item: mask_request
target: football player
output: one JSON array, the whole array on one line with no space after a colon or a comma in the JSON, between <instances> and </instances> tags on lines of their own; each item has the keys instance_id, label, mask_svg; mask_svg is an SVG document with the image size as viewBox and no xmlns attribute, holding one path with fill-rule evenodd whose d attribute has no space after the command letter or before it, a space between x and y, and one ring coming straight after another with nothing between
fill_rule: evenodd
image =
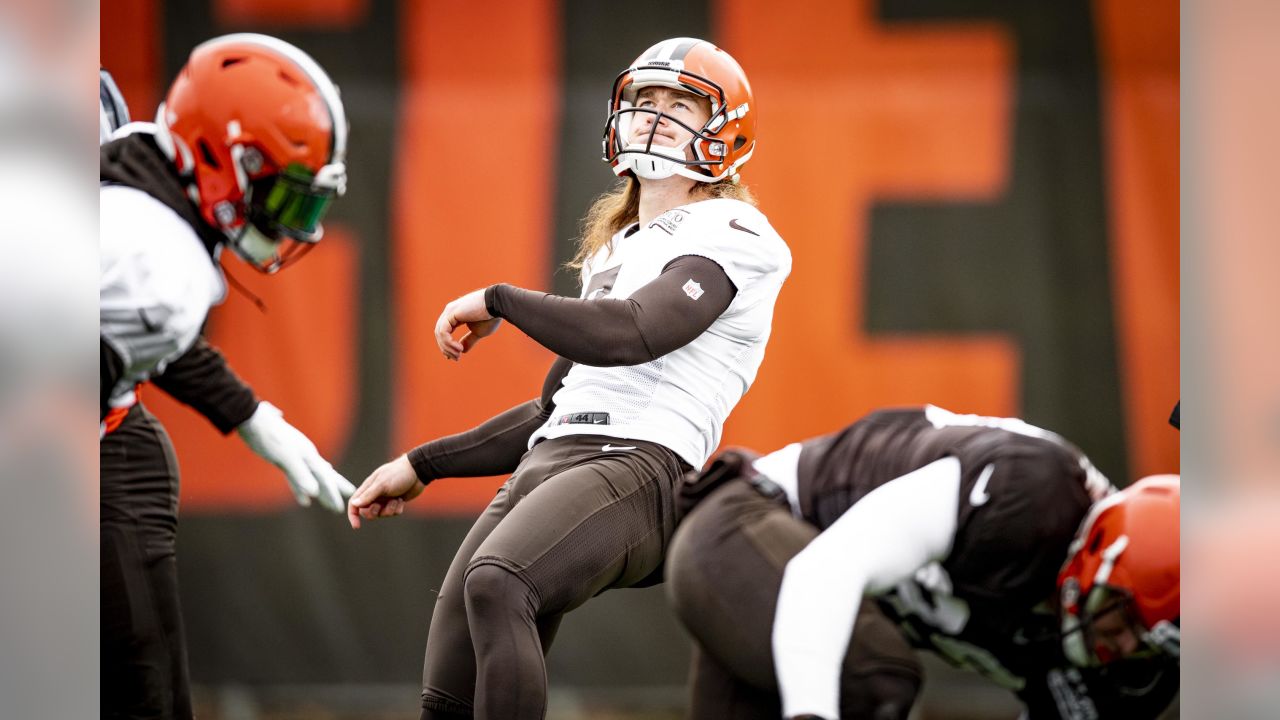
<instances>
[{"instance_id":1,"label":"football player","mask_svg":"<svg viewBox=\"0 0 1280 720\"><path fill-rule=\"evenodd\" d=\"M422 693L423 718L538 718L546 712L546 653L563 615L604 590L658 583L665 550L675 527L674 490L685 470L700 467L719 442L725 418L754 381L769 337L774 303L792 263L789 250L737 179L756 146L756 107L745 73L728 53L706 41L678 37L650 47L614 83L604 135L604 158L624 181L589 209L577 261L581 269L581 297L564 298L502 284L479 290L446 305L435 330L442 355L457 361L505 319L558 355L540 396L467 432L427 443L374 471L350 500L350 522L397 514L435 478L513 473L463 542L442 584L428 635ZM459 339L452 334L463 325L469 331Z\"/></svg>"},{"instance_id":2,"label":"football player","mask_svg":"<svg viewBox=\"0 0 1280 720\"><path fill-rule=\"evenodd\" d=\"M307 507L316 499L327 510L341 512L355 487L338 473L331 472L308 438L283 419L282 414L269 403L259 401L252 389L230 368L221 352L200 336L186 352L166 364L164 372L150 375L151 383L198 412L225 435L235 430L252 451L283 470L298 503ZM128 108L109 71L100 69L100 144L105 144L131 121ZM137 124L122 132L148 132L149 127ZM116 410L116 416L122 419L127 410Z\"/></svg>"},{"instance_id":3,"label":"football player","mask_svg":"<svg viewBox=\"0 0 1280 720\"><path fill-rule=\"evenodd\" d=\"M320 221L333 197L343 192L347 124L335 86L310 57L290 44L262 35L232 35L211 40L195 48L157 113L156 123L128 123L128 109L106 70L100 73L101 190L100 194L101 516L102 709L104 717L192 717L186 657L177 588L175 551L179 471L164 427L138 402L141 383L149 380L205 416L224 434L235 428L251 449L283 470L300 504L315 500L337 512L354 489L270 403L262 402L227 366L221 354L198 335L207 313L225 294L218 259L224 246L261 271L274 272L320 240Z\"/></svg>"},{"instance_id":4,"label":"football player","mask_svg":"<svg viewBox=\"0 0 1280 720\"><path fill-rule=\"evenodd\" d=\"M1179 586L1179 483L1175 476L1149 477L1118 493L1079 450L1059 436L1018 420L955 414L930 406L872 413L837 433L790 445L764 457L732 449L681 486L681 508L693 507L671 543L668 596L697 646L692 670L692 718L906 718L919 691L922 673L913 649L929 649L953 664L976 671L1017 694L1032 718L1156 717L1178 691Z\"/></svg>"}]
</instances>

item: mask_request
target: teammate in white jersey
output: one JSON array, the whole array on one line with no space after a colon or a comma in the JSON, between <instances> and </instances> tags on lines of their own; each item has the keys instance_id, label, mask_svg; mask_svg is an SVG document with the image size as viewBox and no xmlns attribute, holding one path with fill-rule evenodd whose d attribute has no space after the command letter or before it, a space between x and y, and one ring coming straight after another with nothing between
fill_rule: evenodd
<instances>
[{"instance_id":1,"label":"teammate in white jersey","mask_svg":"<svg viewBox=\"0 0 1280 720\"><path fill-rule=\"evenodd\" d=\"M100 139L101 143L100 254L101 410L100 483L102 662L102 715L113 718L190 718L192 711L176 574L178 471L171 442L160 423L138 402L138 386L148 380L205 416L225 434L234 428L256 453L283 469L300 504L315 498L335 512L354 488L317 451L312 443L234 375L218 352L198 335L210 306L222 300L225 283L217 261L224 245L262 271L274 271L320 239L320 217L343 185L346 122L335 87L313 60L295 47L263 35L231 35L197 46L160 107L156 124L130 123L123 99L105 70L100 75Z\"/></svg>"},{"instance_id":2,"label":"teammate in white jersey","mask_svg":"<svg viewBox=\"0 0 1280 720\"><path fill-rule=\"evenodd\" d=\"M350 522L397 514L435 478L513 473L464 541L442 585L428 636L422 694L423 718L542 718L546 708L545 652L563 615L606 589L658 583L665 550L674 528L673 487L685 471L701 466L719 442L724 421L756 377L770 333L774 302L792 264L789 251L737 178L755 148L756 109L746 76L729 54L705 41L679 37L648 48L615 82L605 131L604 158L625 181L590 208L578 256L582 285L580 298L559 297L500 284L476 291L447 305L435 329L442 355L456 361L506 320L558 355L540 396L465 433L429 442L376 470L350 500ZM464 324L469 332L458 340L452 334Z\"/></svg>"}]
</instances>

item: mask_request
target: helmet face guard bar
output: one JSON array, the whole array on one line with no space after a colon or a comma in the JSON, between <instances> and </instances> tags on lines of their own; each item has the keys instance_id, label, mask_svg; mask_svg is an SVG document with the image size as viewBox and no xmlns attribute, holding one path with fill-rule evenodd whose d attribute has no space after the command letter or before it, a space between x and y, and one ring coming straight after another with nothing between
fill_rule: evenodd
<instances>
[{"instance_id":1,"label":"helmet face guard bar","mask_svg":"<svg viewBox=\"0 0 1280 720\"><path fill-rule=\"evenodd\" d=\"M322 220L336 196L342 193L342 186L329 182L321 185L324 179L316 177L303 165L291 164L283 171L250 182L245 195L246 220L232 237L230 246L245 261L259 271L272 274L302 258L323 236Z\"/></svg>"},{"instance_id":2,"label":"helmet face guard bar","mask_svg":"<svg viewBox=\"0 0 1280 720\"><path fill-rule=\"evenodd\" d=\"M701 129L697 129L659 110L632 107L618 110L610 117L610 126L606 130L606 142L608 142L608 132L612 128L614 140L610 158L616 158L628 154L653 154L688 166L707 167L721 163L722 159L703 159L687 160L682 151L686 147L692 143L695 157L713 156L717 155L716 146L724 143L705 133L706 124ZM655 117L645 140L643 149L635 149L636 143L624 142L622 127L629 128L635 114L647 114ZM665 119L689 133L689 139L674 147L659 146L655 149L653 144L660 122Z\"/></svg>"},{"instance_id":3,"label":"helmet face guard bar","mask_svg":"<svg viewBox=\"0 0 1280 720\"><path fill-rule=\"evenodd\" d=\"M289 237L268 236L250 221L241 225L235 235L229 239L228 245L241 260L264 274L273 274L299 260L316 246L316 242L305 242Z\"/></svg>"},{"instance_id":4,"label":"helmet face guard bar","mask_svg":"<svg viewBox=\"0 0 1280 720\"><path fill-rule=\"evenodd\" d=\"M272 274L298 261L312 250L315 246L315 242L302 242L288 239L281 242L279 250L271 262L266 267L258 268L268 274Z\"/></svg>"},{"instance_id":5,"label":"helmet face guard bar","mask_svg":"<svg viewBox=\"0 0 1280 720\"><path fill-rule=\"evenodd\" d=\"M1127 592L1115 587L1102 585L1094 587L1089 593L1082 608L1076 638L1084 650L1089 662L1086 666L1095 668L1122 696L1143 697L1158 687L1169 672L1178 672L1179 656L1176 648L1171 652L1167 645L1156 640L1156 636L1162 627L1167 625L1177 632L1177 626L1165 621L1158 622L1155 630L1147 630L1138 616L1132 596ZM1098 620L1104 620L1117 615L1120 622L1111 624L1110 632L1127 631L1137 639L1138 645L1133 652L1121 655L1103 641L1098 631Z\"/></svg>"},{"instance_id":6,"label":"helmet face guard bar","mask_svg":"<svg viewBox=\"0 0 1280 720\"><path fill-rule=\"evenodd\" d=\"M1063 627L1064 646L1068 655L1078 666L1099 667L1121 660L1140 660L1169 655L1177 661L1178 655L1176 638L1172 643L1167 638L1171 629L1176 636L1177 627L1171 623L1161 622L1153 629L1148 629L1137 615L1131 594L1122 589L1106 585L1095 585L1080 604L1078 614L1073 614L1074 621ZM1115 615L1119 615L1119 623L1113 624L1113 628L1131 633L1139 644L1135 651L1121 657L1099 636L1098 625L1100 620L1107 620Z\"/></svg>"},{"instance_id":7,"label":"helmet face guard bar","mask_svg":"<svg viewBox=\"0 0 1280 720\"><path fill-rule=\"evenodd\" d=\"M728 110L723 89L711 80L693 73L664 66L641 66L631 68L619 74L615 80L611 97L610 109L603 135L603 159L612 164L625 155L650 155L692 168L702 177L712 180L721 180L709 171L711 167L724 163L729 150L722 141L714 136L728 121ZM696 129L658 110L632 106L632 100L626 98L628 90L639 85L643 87L657 85L685 91L711 100L711 115L702 128ZM679 151L691 143L695 159L687 160L682 153L672 155L669 148L660 146L655 150L652 144L658 124L664 118L690 133L690 141L679 146ZM637 113L645 113L655 116L643 150L633 147L635 143L629 142L631 123Z\"/></svg>"}]
</instances>

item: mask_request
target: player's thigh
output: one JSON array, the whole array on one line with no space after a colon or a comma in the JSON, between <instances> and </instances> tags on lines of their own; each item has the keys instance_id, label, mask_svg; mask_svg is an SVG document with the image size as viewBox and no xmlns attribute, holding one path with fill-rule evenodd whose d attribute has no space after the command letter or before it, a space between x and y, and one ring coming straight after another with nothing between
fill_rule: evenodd
<instances>
[{"instance_id":1,"label":"player's thigh","mask_svg":"<svg viewBox=\"0 0 1280 720\"><path fill-rule=\"evenodd\" d=\"M521 460L514 473L496 492L494 497L469 530L455 553L441 586L436 605L436 614L440 613L442 607L455 609L465 615L463 608L463 592L466 569L482 544L500 524L512 509L532 478L540 477L549 471L546 458L535 452L528 452Z\"/></svg>"},{"instance_id":2,"label":"player's thigh","mask_svg":"<svg viewBox=\"0 0 1280 720\"><path fill-rule=\"evenodd\" d=\"M119 427L102 439L100 447L100 544L102 676L104 714L132 717L181 717L190 715L186 696L185 649L178 598L175 557L178 469L171 442L160 424L140 406L134 406Z\"/></svg>"},{"instance_id":3,"label":"player's thigh","mask_svg":"<svg viewBox=\"0 0 1280 720\"><path fill-rule=\"evenodd\" d=\"M794 518L786 505L764 497L745 482L733 481L713 493L684 520L673 539L667 566L668 595L679 618L703 649L734 674L760 688L775 689L771 644L772 627L783 570L788 560L803 549L819 533L815 527Z\"/></svg>"},{"instance_id":4,"label":"player's thigh","mask_svg":"<svg viewBox=\"0 0 1280 720\"><path fill-rule=\"evenodd\" d=\"M591 457L544 480L519 501L481 545L470 562L472 567L488 562L519 574L535 591L539 615L567 612L607 588L630 586L651 574L661 563L670 534L671 490L676 475L668 461L641 453L614 452Z\"/></svg>"},{"instance_id":5,"label":"player's thigh","mask_svg":"<svg viewBox=\"0 0 1280 720\"><path fill-rule=\"evenodd\" d=\"M465 570L481 545L499 525L511 508L509 496L510 481L498 489L493 499L471 527L458 548L444 578L438 597L437 606L443 601L455 599L461 604Z\"/></svg>"},{"instance_id":6,"label":"player's thigh","mask_svg":"<svg viewBox=\"0 0 1280 720\"><path fill-rule=\"evenodd\" d=\"M100 523L116 523L146 533L146 548L151 555L172 553L176 534L179 481L176 456L169 436L157 419L138 404L129 411L119 427L100 440Z\"/></svg>"},{"instance_id":7,"label":"player's thigh","mask_svg":"<svg viewBox=\"0 0 1280 720\"><path fill-rule=\"evenodd\" d=\"M475 684L475 658L466 612L464 594L465 571L477 549L508 512L509 482L499 489L494 498L469 531L458 549L436 596L429 629L423 667L423 693L448 707L470 708Z\"/></svg>"}]
</instances>

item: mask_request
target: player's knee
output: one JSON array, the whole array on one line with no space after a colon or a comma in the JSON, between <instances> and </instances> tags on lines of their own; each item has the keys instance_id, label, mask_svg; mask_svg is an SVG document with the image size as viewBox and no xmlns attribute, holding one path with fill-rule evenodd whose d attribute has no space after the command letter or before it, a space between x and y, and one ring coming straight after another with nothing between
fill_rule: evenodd
<instances>
[{"instance_id":1,"label":"player's knee","mask_svg":"<svg viewBox=\"0 0 1280 720\"><path fill-rule=\"evenodd\" d=\"M509 569L491 562L480 562L469 567L465 579L463 593L468 615L472 617L494 616L500 614L520 613L528 610L530 602L530 588Z\"/></svg>"},{"instance_id":2,"label":"player's knee","mask_svg":"<svg viewBox=\"0 0 1280 720\"><path fill-rule=\"evenodd\" d=\"M906 720L919 692L921 682L918 675L906 672L881 672L860 677L843 690L841 700L842 717L868 718L874 720Z\"/></svg>"}]
</instances>

